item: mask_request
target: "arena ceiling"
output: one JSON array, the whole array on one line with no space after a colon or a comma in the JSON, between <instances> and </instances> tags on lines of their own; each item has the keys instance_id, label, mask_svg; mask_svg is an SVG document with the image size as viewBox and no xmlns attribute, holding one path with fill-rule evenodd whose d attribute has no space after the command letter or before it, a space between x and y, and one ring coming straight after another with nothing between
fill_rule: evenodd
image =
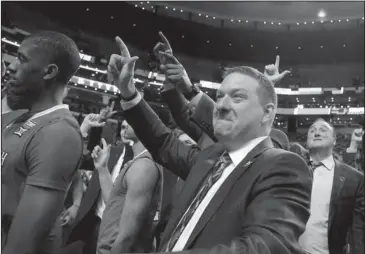
<instances>
[{"instance_id":1,"label":"arena ceiling","mask_svg":"<svg viewBox=\"0 0 365 254\"><path fill-rule=\"evenodd\" d=\"M221 1L217 2L191 1L173 1L167 2L157 1L150 4L165 6L195 13L201 13L204 15L216 16L217 18L228 19L243 19L259 21L268 21L288 23L297 22L322 20L316 14L322 9L328 14L323 20L329 20L353 18L359 18L364 16L364 2L352 2L348 1L338 2L313 2L309 1L303 2L297 2L293 1L289 2L244 2L240 1L234 2L225 2Z\"/></svg>"}]
</instances>

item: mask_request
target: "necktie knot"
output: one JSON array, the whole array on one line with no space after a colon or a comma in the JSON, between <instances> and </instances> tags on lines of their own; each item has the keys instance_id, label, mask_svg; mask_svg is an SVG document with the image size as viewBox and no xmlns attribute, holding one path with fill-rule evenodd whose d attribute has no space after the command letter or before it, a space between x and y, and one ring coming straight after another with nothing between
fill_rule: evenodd
<instances>
[{"instance_id":1,"label":"necktie knot","mask_svg":"<svg viewBox=\"0 0 365 254\"><path fill-rule=\"evenodd\" d=\"M312 170L313 171L317 168L325 164L321 163L323 162L319 162L317 163L313 161L309 161L308 166L309 164L309 166Z\"/></svg>"}]
</instances>

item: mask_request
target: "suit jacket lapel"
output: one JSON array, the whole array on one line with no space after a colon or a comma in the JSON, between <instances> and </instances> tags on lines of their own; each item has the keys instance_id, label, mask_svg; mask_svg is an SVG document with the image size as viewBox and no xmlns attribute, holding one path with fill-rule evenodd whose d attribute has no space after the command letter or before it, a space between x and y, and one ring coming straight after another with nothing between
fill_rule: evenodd
<instances>
[{"instance_id":1,"label":"suit jacket lapel","mask_svg":"<svg viewBox=\"0 0 365 254\"><path fill-rule=\"evenodd\" d=\"M217 211L233 187L234 185L245 171L254 164L255 161L258 156L268 149L273 147L272 141L268 138L261 142L252 150L247 155L233 171L230 175L225 181L215 195L209 204L199 220L188 241L185 248L188 248L190 244L191 244Z\"/></svg>"},{"instance_id":2,"label":"suit jacket lapel","mask_svg":"<svg viewBox=\"0 0 365 254\"><path fill-rule=\"evenodd\" d=\"M201 186L202 181L204 180L209 171L210 171L224 151L224 148L219 144L214 144L209 150L209 152L206 158L197 161L197 163L193 166L192 170L189 175L182 192L179 198L179 202L176 202L176 207L174 208L169 221L166 227L161 243L161 249L163 249L164 245L169 239L173 231L193 199Z\"/></svg>"},{"instance_id":3,"label":"suit jacket lapel","mask_svg":"<svg viewBox=\"0 0 365 254\"><path fill-rule=\"evenodd\" d=\"M341 170L341 163L335 159L334 175L330 201L329 218L329 231L334 218L336 201L340 195L346 179L346 172L343 170Z\"/></svg>"}]
</instances>

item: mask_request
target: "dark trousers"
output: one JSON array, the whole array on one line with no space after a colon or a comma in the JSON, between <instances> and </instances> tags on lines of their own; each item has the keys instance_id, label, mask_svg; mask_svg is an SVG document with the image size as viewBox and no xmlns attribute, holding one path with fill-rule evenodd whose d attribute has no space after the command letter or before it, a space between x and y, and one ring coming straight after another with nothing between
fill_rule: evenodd
<instances>
[{"instance_id":1,"label":"dark trousers","mask_svg":"<svg viewBox=\"0 0 365 254\"><path fill-rule=\"evenodd\" d=\"M80 241L84 243L82 253L85 254L95 254L96 252L98 235L101 221L101 219L95 215L95 211L93 208L84 218L74 229L71 233L70 237L68 241L68 245L64 248L66 248L70 245L75 242L80 242Z\"/></svg>"}]
</instances>

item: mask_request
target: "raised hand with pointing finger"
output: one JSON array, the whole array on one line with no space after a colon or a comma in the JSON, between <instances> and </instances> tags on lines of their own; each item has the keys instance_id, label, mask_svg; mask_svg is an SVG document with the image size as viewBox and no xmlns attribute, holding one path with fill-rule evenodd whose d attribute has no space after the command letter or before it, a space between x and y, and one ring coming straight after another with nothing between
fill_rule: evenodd
<instances>
[{"instance_id":1,"label":"raised hand with pointing finger","mask_svg":"<svg viewBox=\"0 0 365 254\"><path fill-rule=\"evenodd\" d=\"M159 32L159 36L161 37L162 42L158 42L155 46L154 49L154 53L159 60L161 64L166 64L166 60L167 60L161 53L173 54L173 52L171 46L169 42L162 32Z\"/></svg>"},{"instance_id":2,"label":"raised hand with pointing finger","mask_svg":"<svg viewBox=\"0 0 365 254\"><path fill-rule=\"evenodd\" d=\"M136 93L136 89L133 81L134 73L135 62L139 59L137 56L131 57L129 51L127 47L120 37L116 37L116 43L117 43L121 53L120 55L114 54L110 57L110 60L108 66L108 79L112 84L117 86L121 92L121 95L124 100L130 99Z\"/></svg>"},{"instance_id":3,"label":"raised hand with pointing finger","mask_svg":"<svg viewBox=\"0 0 365 254\"><path fill-rule=\"evenodd\" d=\"M99 170L107 168L108 163L110 155L111 146L110 144L108 145L105 140L104 138L101 139L102 143L102 149L100 146L96 146L92 152L91 157L93 158L94 162L95 169Z\"/></svg>"},{"instance_id":4,"label":"raised hand with pointing finger","mask_svg":"<svg viewBox=\"0 0 365 254\"><path fill-rule=\"evenodd\" d=\"M283 71L285 72L279 73L280 56L278 55L276 58L275 64L267 65L265 67L264 75L271 81L275 84L274 85L282 80L286 75L290 73L290 71L288 70Z\"/></svg>"}]
</instances>

